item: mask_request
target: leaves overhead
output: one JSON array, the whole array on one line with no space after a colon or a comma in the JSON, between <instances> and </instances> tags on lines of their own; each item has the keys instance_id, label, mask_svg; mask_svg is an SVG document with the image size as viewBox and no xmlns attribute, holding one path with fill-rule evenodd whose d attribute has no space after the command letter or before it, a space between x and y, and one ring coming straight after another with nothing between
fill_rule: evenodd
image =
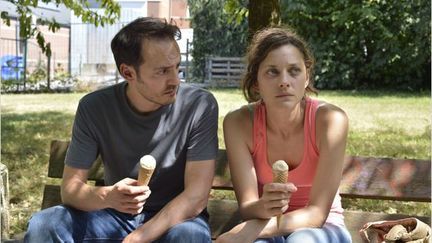
<instances>
[{"instance_id":1,"label":"leaves overhead","mask_svg":"<svg viewBox=\"0 0 432 243\"><path fill-rule=\"evenodd\" d=\"M80 17L84 23L90 23L96 26L103 26L107 24L113 24L120 16L120 5L113 0L96 0L100 7L100 8L104 9L103 15L93 9L90 9L90 3L86 0L10 0L6 0L16 6L16 11L18 15L17 21L18 20L20 27L19 32L20 38L25 40L33 37L37 38L37 42L41 49L47 56L51 56L51 52L50 43L47 43L42 32L39 27L43 25L47 25L50 31L55 32L61 28L60 24L54 19L48 19L36 18L33 13L33 9L38 7L41 2L47 4L55 4L58 8L60 4L62 4L72 11L75 16ZM6 25L10 26L10 22L11 16L5 11L1 11L1 18Z\"/></svg>"}]
</instances>

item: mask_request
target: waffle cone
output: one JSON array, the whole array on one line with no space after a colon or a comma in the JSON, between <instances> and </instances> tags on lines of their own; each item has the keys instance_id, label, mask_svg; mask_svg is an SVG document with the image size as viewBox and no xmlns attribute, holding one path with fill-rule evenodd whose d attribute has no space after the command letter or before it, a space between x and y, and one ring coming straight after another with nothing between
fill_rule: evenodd
<instances>
[{"instance_id":1,"label":"waffle cone","mask_svg":"<svg viewBox=\"0 0 432 243\"><path fill-rule=\"evenodd\" d=\"M149 169L143 168L141 167L139 171L138 180L138 185L140 186L144 185L147 186L154 171L154 169Z\"/></svg>"},{"instance_id":2,"label":"waffle cone","mask_svg":"<svg viewBox=\"0 0 432 243\"><path fill-rule=\"evenodd\" d=\"M273 182L276 183L286 183L288 179L288 170L284 171L279 171L273 170Z\"/></svg>"},{"instance_id":3,"label":"waffle cone","mask_svg":"<svg viewBox=\"0 0 432 243\"><path fill-rule=\"evenodd\" d=\"M272 170L273 176L273 182L276 183L287 183L288 177L288 168L287 166L286 170L280 170L274 169ZM279 229L281 215L278 215L276 219L277 221L277 226Z\"/></svg>"}]
</instances>

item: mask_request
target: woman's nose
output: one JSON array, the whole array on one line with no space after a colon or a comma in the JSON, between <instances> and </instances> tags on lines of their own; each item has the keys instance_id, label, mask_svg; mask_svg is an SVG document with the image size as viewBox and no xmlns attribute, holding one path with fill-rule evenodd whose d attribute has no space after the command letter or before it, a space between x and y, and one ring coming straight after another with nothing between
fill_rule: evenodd
<instances>
[{"instance_id":1,"label":"woman's nose","mask_svg":"<svg viewBox=\"0 0 432 243\"><path fill-rule=\"evenodd\" d=\"M281 80L279 84L280 89L281 88L288 87L290 86L289 81L289 76L286 72L285 74L281 76Z\"/></svg>"}]
</instances>

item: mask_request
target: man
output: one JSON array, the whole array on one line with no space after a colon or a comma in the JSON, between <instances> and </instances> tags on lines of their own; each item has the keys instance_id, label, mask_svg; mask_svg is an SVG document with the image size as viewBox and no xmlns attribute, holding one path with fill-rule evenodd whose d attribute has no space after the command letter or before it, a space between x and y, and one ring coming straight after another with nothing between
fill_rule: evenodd
<instances>
[{"instance_id":1,"label":"man","mask_svg":"<svg viewBox=\"0 0 432 243\"><path fill-rule=\"evenodd\" d=\"M66 156L61 193L64 205L53 207L35 214L30 221L25 241L30 242L211 242L207 213L205 209L212 182L218 145L217 133L218 109L216 101L212 95L204 90L180 83L178 76L180 53L176 40L182 35L177 27L159 19L145 17L137 19L121 29L113 39L111 45L117 67L125 82L91 93L82 98L79 104L74 123L71 142ZM148 186L137 186L138 161L145 154L151 154L157 161L156 168ZM99 153L104 163L106 186L99 187L86 184L89 169Z\"/></svg>"}]
</instances>

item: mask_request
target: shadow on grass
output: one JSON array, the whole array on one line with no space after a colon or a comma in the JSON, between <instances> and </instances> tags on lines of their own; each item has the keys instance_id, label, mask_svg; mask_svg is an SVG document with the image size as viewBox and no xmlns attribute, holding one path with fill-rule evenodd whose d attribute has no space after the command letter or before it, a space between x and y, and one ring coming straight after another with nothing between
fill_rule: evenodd
<instances>
[{"instance_id":1,"label":"shadow on grass","mask_svg":"<svg viewBox=\"0 0 432 243\"><path fill-rule=\"evenodd\" d=\"M46 176L49 154L50 141L54 139L70 139L71 130L74 116L69 113L55 112L34 112L21 114L10 113L2 114L1 121L1 153L2 163L8 167L9 173L9 182L11 217L11 234L24 231L30 214L40 209L43 187L47 180Z\"/></svg>"},{"instance_id":2,"label":"shadow on grass","mask_svg":"<svg viewBox=\"0 0 432 243\"><path fill-rule=\"evenodd\" d=\"M346 96L366 98L381 98L385 97L404 98L430 98L431 93L430 89L429 91L417 91L409 92L386 90L331 90L333 91L322 90L323 94L327 95L342 96Z\"/></svg>"},{"instance_id":3,"label":"shadow on grass","mask_svg":"<svg viewBox=\"0 0 432 243\"><path fill-rule=\"evenodd\" d=\"M421 159L430 159L431 153L430 149L431 145L430 125L427 125L423 133L414 135L409 133L402 129L393 128L389 126L383 127L379 130L373 129L366 131L353 133L349 133L347 145L347 154L351 155L398 158Z\"/></svg>"}]
</instances>

